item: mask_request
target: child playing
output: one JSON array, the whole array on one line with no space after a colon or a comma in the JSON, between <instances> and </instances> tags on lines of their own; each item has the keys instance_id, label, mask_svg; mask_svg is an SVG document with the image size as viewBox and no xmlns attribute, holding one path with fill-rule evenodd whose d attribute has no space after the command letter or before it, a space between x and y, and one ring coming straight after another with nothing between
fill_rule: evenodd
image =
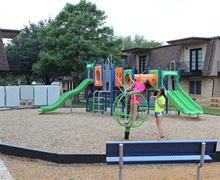
<instances>
[{"instance_id":1,"label":"child playing","mask_svg":"<svg viewBox=\"0 0 220 180\"><path fill-rule=\"evenodd\" d=\"M137 95L137 96L133 97L135 96L132 94L137 93L142 94L145 90L147 85L147 88L154 87L155 87L154 85L150 83L150 81L146 78L142 78L141 82L134 82L131 87L128 88L123 91L125 92L130 91L130 92L128 93L131 95L130 102L131 103L130 110L130 115L126 122L123 123L126 124L130 124L131 120L132 120L132 116L131 116L133 112L133 110L134 112L133 122L132 125L134 125L134 121L136 120L137 116L138 105L140 104L141 98L141 97ZM134 110L134 106L135 107L135 112ZM129 90L133 90L131 91ZM135 101L136 99L136 103ZM137 105L135 106L133 105Z\"/></svg>"},{"instance_id":2,"label":"child playing","mask_svg":"<svg viewBox=\"0 0 220 180\"><path fill-rule=\"evenodd\" d=\"M151 100L155 100L155 112L156 122L158 130L157 138L156 138L158 141L165 137L163 133L162 123L162 119L164 115L164 111L166 99L166 97L165 93L164 88L159 88L157 92L157 96L151 96L150 98Z\"/></svg>"}]
</instances>

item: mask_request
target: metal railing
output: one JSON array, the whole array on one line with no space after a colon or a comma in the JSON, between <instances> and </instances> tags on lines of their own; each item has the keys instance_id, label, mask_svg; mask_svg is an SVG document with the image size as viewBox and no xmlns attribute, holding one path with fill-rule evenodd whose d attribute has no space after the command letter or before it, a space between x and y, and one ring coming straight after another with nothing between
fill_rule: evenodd
<instances>
[{"instance_id":1,"label":"metal railing","mask_svg":"<svg viewBox=\"0 0 220 180\"><path fill-rule=\"evenodd\" d=\"M182 62L176 62L175 65L175 67L173 63L172 64L168 63L167 64L167 68L168 70L172 69L170 70L175 70L177 71L179 67L182 72L189 72L194 70L201 70L203 69L203 66L204 62L203 61L199 61L198 64L198 65L197 69L196 68L195 66L194 69L190 69L190 62L191 64L191 68L193 68L193 65L190 61L186 61Z\"/></svg>"}]
</instances>

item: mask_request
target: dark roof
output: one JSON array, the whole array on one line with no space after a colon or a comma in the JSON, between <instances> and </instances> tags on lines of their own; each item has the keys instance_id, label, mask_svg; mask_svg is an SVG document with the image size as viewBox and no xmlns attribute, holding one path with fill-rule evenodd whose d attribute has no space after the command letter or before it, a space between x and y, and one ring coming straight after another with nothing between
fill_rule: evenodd
<instances>
[{"instance_id":1,"label":"dark roof","mask_svg":"<svg viewBox=\"0 0 220 180\"><path fill-rule=\"evenodd\" d=\"M160 67L161 69L165 69L169 68L171 71L170 67L170 63L174 60L177 66L180 60L182 49L182 45L169 45L167 46L163 46L163 48L155 48L151 50L149 54L149 58L148 67L151 69L158 69ZM168 65L169 63L169 67Z\"/></svg>"},{"instance_id":2,"label":"dark roof","mask_svg":"<svg viewBox=\"0 0 220 180\"><path fill-rule=\"evenodd\" d=\"M11 39L17 36L21 31L19 30L5 29L0 29L1 30L2 38L10 38Z\"/></svg>"},{"instance_id":3,"label":"dark roof","mask_svg":"<svg viewBox=\"0 0 220 180\"><path fill-rule=\"evenodd\" d=\"M2 39L5 38L13 38L17 36L20 32L20 30L14 30L4 29L0 29L0 72L5 72L9 71L9 67L6 54L5 51L3 41Z\"/></svg>"},{"instance_id":4,"label":"dark roof","mask_svg":"<svg viewBox=\"0 0 220 180\"><path fill-rule=\"evenodd\" d=\"M122 52L131 52L131 53L135 52L136 53L141 52L145 52L149 50L151 48L139 47L134 47L136 48L131 48L122 50Z\"/></svg>"},{"instance_id":5,"label":"dark roof","mask_svg":"<svg viewBox=\"0 0 220 180\"><path fill-rule=\"evenodd\" d=\"M164 48L165 47L172 46L174 45L164 45L160 46L154 47L153 48L139 47L127 49L122 50L122 52L136 53L147 52L153 49Z\"/></svg>"},{"instance_id":6,"label":"dark roof","mask_svg":"<svg viewBox=\"0 0 220 180\"><path fill-rule=\"evenodd\" d=\"M8 61L7 60L4 47L2 37L1 30L0 32L0 72L4 71L8 71L9 69Z\"/></svg>"},{"instance_id":7,"label":"dark roof","mask_svg":"<svg viewBox=\"0 0 220 180\"><path fill-rule=\"evenodd\" d=\"M213 38L198 37L189 37L187 38L186 38L174 40L167 41L168 44L176 45L174 44L182 45L196 43L201 43L203 41L208 41Z\"/></svg>"}]
</instances>

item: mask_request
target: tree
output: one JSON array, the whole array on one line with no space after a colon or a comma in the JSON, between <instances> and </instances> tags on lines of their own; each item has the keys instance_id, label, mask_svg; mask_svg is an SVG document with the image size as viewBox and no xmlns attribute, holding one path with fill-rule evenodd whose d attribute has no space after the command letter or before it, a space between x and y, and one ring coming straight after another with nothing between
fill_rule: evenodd
<instances>
[{"instance_id":1,"label":"tree","mask_svg":"<svg viewBox=\"0 0 220 180\"><path fill-rule=\"evenodd\" d=\"M36 75L32 72L32 65L39 60L40 44L38 40L37 31L38 33L39 29L43 22L38 22L40 23L36 24L29 22L29 25L23 27L25 28L21 29L21 33L12 40L6 45L6 53L9 60L9 64L12 63L13 58L14 59L20 59L20 74L24 75L26 80L27 84L31 84L32 81L36 79Z\"/></svg>"},{"instance_id":2,"label":"tree","mask_svg":"<svg viewBox=\"0 0 220 180\"><path fill-rule=\"evenodd\" d=\"M158 42L151 40L150 41L144 38L144 36L135 35L133 39L132 40L132 36L122 37L121 35L119 38L121 43L119 48L123 49L127 49L131 48L140 47L152 48L160 46L164 43L161 42Z\"/></svg>"},{"instance_id":3,"label":"tree","mask_svg":"<svg viewBox=\"0 0 220 180\"><path fill-rule=\"evenodd\" d=\"M39 38L41 45L42 50L40 53L40 60L34 64L33 70L39 75L48 75L47 84L53 77L52 75L55 70L57 76L63 76L70 75L75 78L75 86L78 86L79 82L85 77L85 62L87 61L92 62L96 59L99 64L102 58L108 57L108 54L112 54L115 58L120 52L117 47L119 41L114 37L114 33L112 28L105 26L104 27L106 16L104 11L97 9L96 5L90 2L86 2L86 0L82 0L77 4L75 5L67 3L65 7L62 10L50 24L46 27L41 28L39 34ZM74 99L75 101L79 101L78 99ZM119 60L119 57L116 59Z\"/></svg>"}]
</instances>

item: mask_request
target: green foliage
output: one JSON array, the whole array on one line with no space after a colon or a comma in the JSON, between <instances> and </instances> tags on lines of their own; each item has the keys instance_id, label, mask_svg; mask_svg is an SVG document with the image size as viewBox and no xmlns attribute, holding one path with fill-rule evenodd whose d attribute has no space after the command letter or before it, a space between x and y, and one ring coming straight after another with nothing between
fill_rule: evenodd
<instances>
[{"instance_id":1,"label":"green foliage","mask_svg":"<svg viewBox=\"0 0 220 180\"><path fill-rule=\"evenodd\" d=\"M132 38L131 36L124 37L120 36L118 39L120 42L119 49L126 49L138 47L152 48L160 46L162 46L163 43L161 42L157 42L152 40L150 41L144 38L144 36L135 35L133 39Z\"/></svg>"},{"instance_id":2,"label":"green foliage","mask_svg":"<svg viewBox=\"0 0 220 180\"><path fill-rule=\"evenodd\" d=\"M118 40L115 40L114 36L113 29L104 25L107 17L104 11L98 10L95 4L81 0L79 4L73 5L68 3L50 24L46 27L41 28L39 35L39 39L41 43L42 50L40 53L40 60L34 64L34 70L38 75L42 75L42 74L50 76L54 73L54 77L59 76L71 75L80 81L85 77L85 65L86 61L93 62L93 60L97 60L99 64L102 58L106 58L111 53L113 57L119 54L119 50L117 48Z\"/></svg>"},{"instance_id":3,"label":"green foliage","mask_svg":"<svg viewBox=\"0 0 220 180\"><path fill-rule=\"evenodd\" d=\"M9 62L15 57L19 57L21 60L21 73L26 79L28 85L34 80L43 80L44 84L50 84L59 77L64 76L71 76L75 77L76 87L80 81L85 78L85 62L88 61L92 63L95 59L99 65L102 59L107 59L110 53L117 65L121 66L121 49L137 47L155 47L161 45L161 43L144 39L144 37L136 35L134 39L129 36L124 38L122 37L115 37L114 34L113 28L105 25L106 16L104 11L98 9L95 4L86 1L86 0L82 0L77 4L75 5L67 3L54 20L50 19L41 21L37 24L29 22L29 25L24 27L19 35L9 43L6 47Z\"/></svg>"},{"instance_id":4,"label":"green foliage","mask_svg":"<svg viewBox=\"0 0 220 180\"><path fill-rule=\"evenodd\" d=\"M32 65L39 60L38 56L40 51L40 43L39 43L37 34L42 23L36 24L29 22L29 25L23 27L25 28L21 29L21 33L7 44L6 47L6 51L7 57L9 61L9 64L13 62L10 62L15 58L20 58L21 62L20 63L20 74L24 75L26 79L27 84L31 84L32 81L36 79L35 75L32 71Z\"/></svg>"},{"instance_id":5,"label":"green foliage","mask_svg":"<svg viewBox=\"0 0 220 180\"><path fill-rule=\"evenodd\" d=\"M25 82L25 81L21 76L17 75L16 76L12 73L4 73L6 74L1 74L0 82L0 86L5 86L10 84L11 85L18 85L20 81L21 84Z\"/></svg>"}]
</instances>

